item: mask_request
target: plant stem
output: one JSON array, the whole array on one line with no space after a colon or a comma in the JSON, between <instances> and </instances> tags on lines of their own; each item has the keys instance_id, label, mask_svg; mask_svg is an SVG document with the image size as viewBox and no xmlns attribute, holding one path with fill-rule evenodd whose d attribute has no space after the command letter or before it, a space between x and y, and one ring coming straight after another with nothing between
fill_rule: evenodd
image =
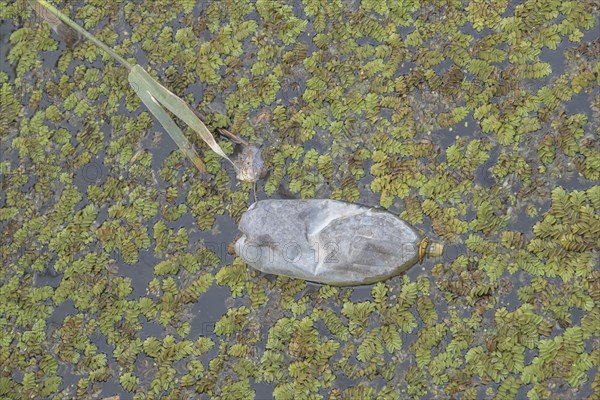
<instances>
[{"instance_id":1,"label":"plant stem","mask_svg":"<svg viewBox=\"0 0 600 400\"><path fill-rule=\"evenodd\" d=\"M102 49L112 57L123 66L129 70L131 70L133 66L129 63L122 57L116 53L105 44L99 40L53 6L44 0L29 0L36 2L54 15L70 27Z\"/></svg>"}]
</instances>

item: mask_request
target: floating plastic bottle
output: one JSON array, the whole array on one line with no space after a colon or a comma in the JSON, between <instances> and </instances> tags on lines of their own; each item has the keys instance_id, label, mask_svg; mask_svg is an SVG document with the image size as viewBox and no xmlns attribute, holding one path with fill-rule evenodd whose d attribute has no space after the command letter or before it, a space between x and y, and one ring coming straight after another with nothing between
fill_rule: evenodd
<instances>
[{"instance_id":1,"label":"floating plastic bottle","mask_svg":"<svg viewBox=\"0 0 600 400\"><path fill-rule=\"evenodd\" d=\"M331 200L264 200L256 202L242 215L239 225L243 235L236 243L235 248L237 254L249 265L265 273L280 275L326 284L342 286L370 284L389 278L407 270L423 257L425 250L423 245L427 243L413 227L389 212L364 206Z\"/></svg>"}]
</instances>

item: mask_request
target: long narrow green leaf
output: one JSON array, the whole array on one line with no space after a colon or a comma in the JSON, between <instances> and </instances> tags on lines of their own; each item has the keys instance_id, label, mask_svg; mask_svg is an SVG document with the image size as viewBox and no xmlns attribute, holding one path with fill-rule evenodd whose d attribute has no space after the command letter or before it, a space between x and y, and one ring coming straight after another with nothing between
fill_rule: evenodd
<instances>
[{"instance_id":1,"label":"long narrow green leaf","mask_svg":"<svg viewBox=\"0 0 600 400\"><path fill-rule=\"evenodd\" d=\"M188 104L159 83L153 78L139 65L134 65L129 74L129 81L133 81L146 88L159 103L170 111L199 134L202 139L210 146L213 151L229 161L233 166L233 163L223 151L214 138L208 129L190 108Z\"/></svg>"},{"instance_id":2,"label":"long narrow green leaf","mask_svg":"<svg viewBox=\"0 0 600 400\"><path fill-rule=\"evenodd\" d=\"M237 166L226 155L203 122L199 119L187 103L163 86L151 76L139 65L131 65L107 46L44 0L30 0L31 7L43 18L48 20L47 15L44 15L44 9L57 17L63 22L97 45L129 70L129 82L143 102L166 130L171 137L188 158L192 161L201 172L207 171L204 164L188 140L163 107L170 111L195 131L211 148L215 152L227 160L238 170Z\"/></svg>"},{"instance_id":3,"label":"long narrow green leaf","mask_svg":"<svg viewBox=\"0 0 600 400\"><path fill-rule=\"evenodd\" d=\"M204 163L194 149L179 127L175 123L168 114L151 94L146 86L144 81L137 80L138 75L129 74L129 80L130 84L134 89L142 101L164 128L183 153L193 162L200 172L205 172L206 168Z\"/></svg>"}]
</instances>

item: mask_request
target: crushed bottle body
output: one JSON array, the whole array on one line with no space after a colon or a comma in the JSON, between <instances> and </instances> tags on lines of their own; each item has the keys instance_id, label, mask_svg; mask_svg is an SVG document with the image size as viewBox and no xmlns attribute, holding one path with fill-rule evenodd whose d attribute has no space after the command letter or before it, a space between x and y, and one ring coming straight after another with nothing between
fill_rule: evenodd
<instances>
[{"instance_id":1,"label":"crushed bottle body","mask_svg":"<svg viewBox=\"0 0 600 400\"><path fill-rule=\"evenodd\" d=\"M416 230L393 214L379 209L332 200L264 200L254 203L242 217L238 226L244 235L236 242L235 252L249 265L265 273L287 276L330 285L345 286L369 284L384 280L407 270L419 260L419 244L421 237Z\"/></svg>"}]
</instances>

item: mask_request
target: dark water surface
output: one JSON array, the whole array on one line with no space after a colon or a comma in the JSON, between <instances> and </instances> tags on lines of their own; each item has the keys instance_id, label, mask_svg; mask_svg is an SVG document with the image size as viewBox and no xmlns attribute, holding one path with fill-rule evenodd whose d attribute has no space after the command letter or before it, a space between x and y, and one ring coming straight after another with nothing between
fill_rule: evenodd
<instances>
[{"instance_id":1,"label":"dark water surface","mask_svg":"<svg viewBox=\"0 0 600 400\"><path fill-rule=\"evenodd\" d=\"M254 198L252 184L236 182L234 170L187 130L210 172L201 177L154 118L149 126L137 126L147 111L110 62L95 56L86 42L69 49L53 32L54 49L39 49L48 30L21 10L25 2L0 2L8 17L0 23L2 192L0 196L2 236L0 339L0 398L221 398L225 399L318 398L593 398L598 395L599 338L600 274L597 237L590 241L585 231L600 231L600 201L593 198L600 171L597 3L580 2L596 22L576 43L563 36L555 51L546 47L524 64L549 63L552 73L539 78L502 77L520 88L470 105L467 98L492 87L516 62L494 62L499 74L484 80L443 52L460 39L439 30L479 7L482 14L502 5L466 1L463 5L405 3L407 23L395 22L393 2L357 1L315 5L313 1L237 3L233 2L179 2L167 11L160 3L116 3L103 7L89 2L65 2L75 20L147 69L208 117L208 128L227 127L255 144L263 144L268 174L257 183L257 199L297 197L332 198L386 208L407 218L433 241L444 243L445 252L380 285L335 289L263 274L242 265L230 248L238 237L237 219ZM497 131L486 132L475 113L480 106L502 107L501 124L518 114L512 107L566 75L570 86L578 72L589 68L595 80L552 110L542 105L524 115L539 121L540 127L507 144ZM500 22L478 30L466 19L457 30L472 37L466 48L471 60L479 60L478 42L502 31ZM580 113L586 117L581 134L574 134L574 154L564 150L560 122ZM351 97L399 100L374 110L351 111ZM523 47L532 46L532 35L567 18L563 9L559 17L522 29ZM404 56L392 75L371 71L368 62L390 64L397 51ZM440 126L441 114L466 106L467 116L448 126ZM548 134L556 155L550 163L540 161L539 145ZM552 249L565 249L557 261L533 251L537 239ZM511 2L497 19L513 17L517 5L541 14L532 2ZM187 291L204 274L211 280L195 299L186 296ZM19 74L16 62L7 61L16 51L35 61ZM444 94L453 84L446 75L453 67L465 76L453 94ZM539 227L546 215L562 228L553 238ZM401 47L378 38L378 26L400 36ZM585 230L571 228L582 219L585 206L595 211ZM553 215L561 186L567 194L562 217ZM98 213L88 224L76 221L88 205ZM472 250L476 239L494 245L492 253ZM429 30L432 38L414 46L412 34ZM255 105L249 104L269 91L269 76L281 85ZM462 165L451 165L452 146L460 148ZM71 186L82 198L71 203L63 198ZM570 279L561 274L572 260L579 262ZM160 251L159 224L171 232ZM505 39L493 47L512 52L517 48ZM193 355L192 346L209 340L214 344ZM100 260L97 265L76 263L95 253ZM319 162L309 163L305 156L312 148L320 155ZM242 21L256 20L256 28L243 33ZM376 304L375 291L387 289L383 304ZM58 68L66 55L73 57L64 73ZM286 32L300 21L309 21L295 34ZM161 263L176 262L175 269L161 273ZM439 88L428 81L427 73L442 79ZM491 216L482 217L483 202L491 204ZM123 381L126 373L138 380L130 388ZM335 101L348 108L336 118ZM51 107L57 108L62 117L51 122ZM176 206L186 207L179 217L169 216ZM543 266L535 273L530 268L535 258ZM312 123L308 119L321 113L324 122ZM45 388L54 377L61 377L53 389ZM322 362L330 344L338 348ZM430 196L427 182L439 182ZM326 45L319 43L319 33L327 33ZM503 308L516 316L502 320ZM349 70L355 82L342 83ZM321 56L313 70L309 57ZM439 52L443 60L426 65ZM154 314L142 310L152 301ZM507 244L511 232L522 235ZM104 91L95 100L92 88ZM194 376L195 360L203 366ZM561 9L550 0L544 7ZM581 44L597 49L584 53ZM13 116L12 99L20 113ZM61 140L61 128L71 136ZM412 198L420 209L407 206ZM567 249L571 240L581 246ZM389 203L381 192L392 193ZM47 114L35 123L38 112Z\"/></svg>"}]
</instances>

